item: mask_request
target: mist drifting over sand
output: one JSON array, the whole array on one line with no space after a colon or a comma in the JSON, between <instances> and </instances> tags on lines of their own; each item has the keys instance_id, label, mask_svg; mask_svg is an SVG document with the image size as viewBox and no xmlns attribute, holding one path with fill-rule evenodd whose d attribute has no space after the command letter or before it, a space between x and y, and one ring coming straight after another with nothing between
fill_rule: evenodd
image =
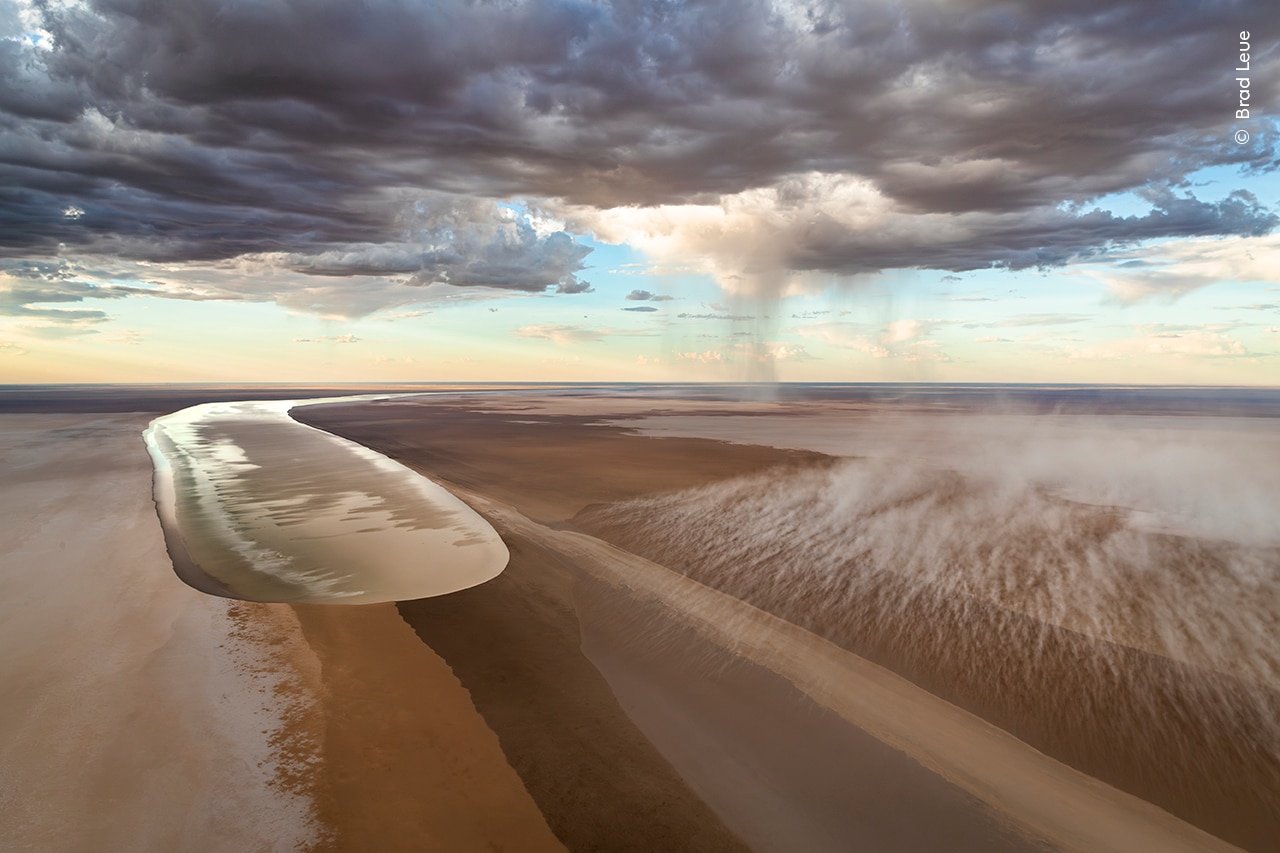
<instances>
[{"instance_id":1,"label":"mist drifting over sand","mask_svg":"<svg viewBox=\"0 0 1280 853\"><path fill-rule=\"evenodd\" d=\"M1280 506L1280 438L1270 418L1166 417L960 414L935 410L888 416L789 418L776 444L847 454L825 466L803 466L586 510L575 519L584 528L810 629L891 668L1067 762L1208 828L1245 841L1275 832L1280 794ZM756 417L677 417L631 422L654 434L694 434L736 439L768 429Z\"/></svg>"}]
</instances>

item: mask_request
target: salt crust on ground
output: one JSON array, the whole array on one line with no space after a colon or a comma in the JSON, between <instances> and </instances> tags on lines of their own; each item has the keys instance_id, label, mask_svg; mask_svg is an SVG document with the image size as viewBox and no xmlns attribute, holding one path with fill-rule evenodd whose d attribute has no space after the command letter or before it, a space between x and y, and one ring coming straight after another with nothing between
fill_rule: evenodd
<instances>
[{"instance_id":1,"label":"salt crust on ground","mask_svg":"<svg viewBox=\"0 0 1280 853\"><path fill-rule=\"evenodd\" d=\"M308 723L308 649L300 642L293 612L282 606L251 605L208 597L179 582L169 564L151 496L151 469L140 435L148 419L140 415L7 415L0 419L0 513L5 529L0 557L0 805L0 845L9 850L301 850L324 841L307 789L307 767L318 758Z\"/></svg>"}]
</instances>

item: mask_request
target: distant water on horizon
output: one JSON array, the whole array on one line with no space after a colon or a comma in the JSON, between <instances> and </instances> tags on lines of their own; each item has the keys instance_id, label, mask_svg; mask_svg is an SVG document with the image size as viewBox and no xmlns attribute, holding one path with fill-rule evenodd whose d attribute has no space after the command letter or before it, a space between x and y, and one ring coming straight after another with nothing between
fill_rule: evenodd
<instances>
[{"instance_id":1,"label":"distant water on horizon","mask_svg":"<svg viewBox=\"0 0 1280 853\"><path fill-rule=\"evenodd\" d=\"M627 395L659 394L724 400L767 399L790 402L835 400L914 403L1046 411L1101 412L1195 412L1222 415L1280 417L1280 386L1231 386L1039 383L903 383L843 382L699 383L571 382L428 382L323 384L300 383L44 384L0 384L0 413L72 411L173 411L200 403L254 400L293 400L371 394L410 393L506 392L559 394L616 393Z\"/></svg>"}]
</instances>

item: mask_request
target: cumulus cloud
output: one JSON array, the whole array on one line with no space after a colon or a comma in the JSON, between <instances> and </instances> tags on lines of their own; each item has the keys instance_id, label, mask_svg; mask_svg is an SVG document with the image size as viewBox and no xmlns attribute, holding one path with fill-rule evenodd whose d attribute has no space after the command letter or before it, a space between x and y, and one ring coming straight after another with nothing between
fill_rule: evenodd
<instances>
[{"instance_id":1,"label":"cumulus cloud","mask_svg":"<svg viewBox=\"0 0 1280 853\"><path fill-rule=\"evenodd\" d=\"M726 359L723 353L718 350L706 350L702 351L675 351L674 358L678 361L688 361L706 365L709 364L720 364L724 363Z\"/></svg>"},{"instance_id":2,"label":"cumulus cloud","mask_svg":"<svg viewBox=\"0 0 1280 853\"><path fill-rule=\"evenodd\" d=\"M768 343L761 345L755 345L751 350L757 360L782 361L803 361L812 360L816 357L807 352L803 345L783 343Z\"/></svg>"},{"instance_id":3,"label":"cumulus cloud","mask_svg":"<svg viewBox=\"0 0 1280 853\"><path fill-rule=\"evenodd\" d=\"M1247 240L1240 237L1189 240L1166 243L1122 253L1117 256L1118 267L1099 274L1115 300L1122 304L1133 304L1149 300L1171 302L1192 291L1223 281L1250 283L1272 282L1280 266L1280 235L1274 234Z\"/></svg>"},{"instance_id":4,"label":"cumulus cloud","mask_svg":"<svg viewBox=\"0 0 1280 853\"><path fill-rule=\"evenodd\" d=\"M1221 80L1184 69L1222 66L1222 10L1214 5L1128 0L1107 4L968 2L777 3L770 0L712 0L702 3L518 0L500 3L309 0L233 4L219 0L41 2L0 0L0 255L10 257L109 256L160 263L253 261L362 290L368 277L397 276L397 287L429 284L571 294L590 288L579 276L587 250L572 234L634 243L660 258L696 258L730 288L771 294L806 285L806 274L853 276L897 267L962 270L1053 266L1161 238L1266 234L1278 224L1275 214L1243 187L1209 202L1184 185L1187 174L1211 164L1267 169L1276 159L1274 123L1262 118L1249 146L1225 143ZM1150 212L1125 217L1094 206L1095 199L1126 190L1142 192ZM1252 71L1258 79L1280 79L1280 52L1259 50ZM1267 20L1269 0L1243 0L1231 7L1234 20ZM1259 116L1280 115L1280 89L1254 89ZM365 296L332 296L331 303L372 302Z\"/></svg>"},{"instance_id":5,"label":"cumulus cloud","mask_svg":"<svg viewBox=\"0 0 1280 853\"><path fill-rule=\"evenodd\" d=\"M695 362L702 365L744 365L754 370L762 367L768 369L780 362L814 360L814 356L808 352L802 344L772 341L765 342L753 341L739 341L725 346L706 350L674 351L671 356L678 362Z\"/></svg>"},{"instance_id":6,"label":"cumulus cloud","mask_svg":"<svg viewBox=\"0 0 1280 853\"><path fill-rule=\"evenodd\" d=\"M576 294L593 292L594 288L590 283L579 280L571 274L569 274L555 286L555 292L561 294Z\"/></svg>"},{"instance_id":7,"label":"cumulus cloud","mask_svg":"<svg viewBox=\"0 0 1280 853\"><path fill-rule=\"evenodd\" d=\"M629 301L671 301L674 297L667 295L656 294L647 290L639 289L634 289L625 297Z\"/></svg>"},{"instance_id":8,"label":"cumulus cloud","mask_svg":"<svg viewBox=\"0 0 1280 853\"><path fill-rule=\"evenodd\" d=\"M416 285L443 284L464 287L478 286L539 293L553 286L558 293L584 293L593 288L576 276L590 250L563 231L540 234L529 217L492 201L433 193L402 205L396 241L344 244L309 252L245 254L243 258L312 275L336 277L394 275L408 275L406 283Z\"/></svg>"},{"instance_id":9,"label":"cumulus cloud","mask_svg":"<svg viewBox=\"0 0 1280 853\"><path fill-rule=\"evenodd\" d=\"M748 294L781 295L807 289L804 274L829 273L852 276L894 269L927 267L960 271L995 267L1013 270L1054 267L1154 239L1229 234L1260 236L1274 228L1280 219L1247 190L1237 190L1221 201L1207 202L1167 188L1147 193L1152 207L1145 215L1118 216L1100 208L1081 210L1050 204L956 211L913 208L890 196L871 177L814 173L791 176L772 186L720 197L716 203L566 210L566 222L603 240L638 245L660 259L701 258L704 267L728 290Z\"/></svg>"}]
</instances>

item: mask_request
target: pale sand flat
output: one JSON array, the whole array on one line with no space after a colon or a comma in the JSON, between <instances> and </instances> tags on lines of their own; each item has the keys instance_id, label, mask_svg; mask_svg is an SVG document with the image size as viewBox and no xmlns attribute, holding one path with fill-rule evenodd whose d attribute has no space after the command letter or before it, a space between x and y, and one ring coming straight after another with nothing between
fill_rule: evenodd
<instances>
[{"instance_id":1,"label":"pale sand flat","mask_svg":"<svg viewBox=\"0 0 1280 853\"><path fill-rule=\"evenodd\" d=\"M285 650L291 615L285 607L247 631L232 602L200 595L173 576L151 498L151 468L140 437L148 418L128 415L6 415L0 421L0 513L6 528L0 564L0 844L7 850L297 850L319 837L306 795L273 783L278 767L272 739L298 695L296 681L266 638Z\"/></svg>"},{"instance_id":2,"label":"pale sand flat","mask_svg":"<svg viewBox=\"0 0 1280 853\"><path fill-rule=\"evenodd\" d=\"M448 666L418 641L391 606L326 609L298 617L288 605L254 604L206 596L186 586L172 572L151 498L152 469L141 438L147 415L73 415L0 416L0 514L5 527L0 554L0 849L37 851L289 851L311 849L428 850L561 849ZM372 755L409 757L424 769L408 776L391 772ZM362 811L381 795L379 808ZM352 716L363 699L363 717ZM332 805L348 796L345 810Z\"/></svg>"}]
</instances>

